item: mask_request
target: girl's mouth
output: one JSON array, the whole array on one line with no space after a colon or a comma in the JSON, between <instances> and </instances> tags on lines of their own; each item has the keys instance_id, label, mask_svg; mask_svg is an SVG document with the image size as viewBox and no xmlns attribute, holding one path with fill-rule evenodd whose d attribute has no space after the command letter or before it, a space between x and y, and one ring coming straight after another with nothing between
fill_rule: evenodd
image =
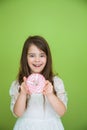
<instances>
[{"instance_id":1,"label":"girl's mouth","mask_svg":"<svg viewBox=\"0 0 87 130\"><path fill-rule=\"evenodd\" d=\"M42 64L37 64L39 65L33 64L34 67L41 67Z\"/></svg>"}]
</instances>

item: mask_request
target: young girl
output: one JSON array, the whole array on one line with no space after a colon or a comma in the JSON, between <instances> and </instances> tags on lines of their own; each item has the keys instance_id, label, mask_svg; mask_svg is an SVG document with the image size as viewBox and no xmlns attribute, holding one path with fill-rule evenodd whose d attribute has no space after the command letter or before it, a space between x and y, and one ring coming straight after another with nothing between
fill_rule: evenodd
<instances>
[{"instance_id":1,"label":"young girl","mask_svg":"<svg viewBox=\"0 0 87 130\"><path fill-rule=\"evenodd\" d=\"M14 130L64 130L63 124L62 123L60 117L63 116L66 111L67 107L67 97L63 82L58 76L54 76L52 69L52 61L50 49L47 42L43 37L39 36L30 36L25 42L23 48L21 57L20 62L20 67L16 81L13 81L13 82L10 89L11 103L11 110L14 115L14 116L18 117L17 121L13 129ZM27 88L27 86L26 81L28 76L34 73L38 73L44 76L46 80L44 88L42 93L35 94L31 94Z\"/></svg>"}]
</instances>

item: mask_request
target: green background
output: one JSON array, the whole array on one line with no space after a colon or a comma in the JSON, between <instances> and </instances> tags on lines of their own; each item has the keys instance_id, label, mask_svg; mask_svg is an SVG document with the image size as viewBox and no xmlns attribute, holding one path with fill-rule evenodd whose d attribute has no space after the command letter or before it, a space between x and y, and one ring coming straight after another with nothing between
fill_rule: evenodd
<instances>
[{"instance_id":1,"label":"green background","mask_svg":"<svg viewBox=\"0 0 87 130\"><path fill-rule=\"evenodd\" d=\"M49 43L51 50L53 59L54 71L59 73L64 82L67 91L68 97L68 108L67 112L63 118L62 116L63 125L64 123L65 130L87 130L87 74L87 1L85 0L42 0L44 1L38 0L0 0L0 130L12 130L16 119L12 114L10 110L10 101L9 90L11 82L15 79L19 66L19 61L21 53L22 47L26 38L30 35L41 35L46 38Z\"/></svg>"}]
</instances>

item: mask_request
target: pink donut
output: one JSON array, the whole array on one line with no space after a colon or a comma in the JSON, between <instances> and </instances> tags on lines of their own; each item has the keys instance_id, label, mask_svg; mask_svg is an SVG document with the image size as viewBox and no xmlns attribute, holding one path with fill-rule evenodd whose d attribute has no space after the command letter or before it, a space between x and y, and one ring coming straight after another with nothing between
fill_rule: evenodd
<instances>
[{"instance_id":1,"label":"pink donut","mask_svg":"<svg viewBox=\"0 0 87 130\"><path fill-rule=\"evenodd\" d=\"M44 79L43 75L34 73L35 74L31 74L27 79L27 82L26 82L29 90L31 94L36 93L41 93L43 90L44 85L45 87L45 77Z\"/></svg>"}]
</instances>

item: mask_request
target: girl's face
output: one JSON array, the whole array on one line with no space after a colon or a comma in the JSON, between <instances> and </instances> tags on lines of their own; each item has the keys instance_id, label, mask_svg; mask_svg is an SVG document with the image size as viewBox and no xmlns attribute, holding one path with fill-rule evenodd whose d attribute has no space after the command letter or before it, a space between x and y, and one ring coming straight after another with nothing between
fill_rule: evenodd
<instances>
[{"instance_id":1,"label":"girl's face","mask_svg":"<svg viewBox=\"0 0 87 130\"><path fill-rule=\"evenodd\" d=\"M32 44L29 48L27 58L28 64L31 70L31 73L39 73L43 70L45 66L47 61L47 57L45 53L46 52L44 52L38 48L36 48L38 47Z\"/></svg>"}]
</instances>

